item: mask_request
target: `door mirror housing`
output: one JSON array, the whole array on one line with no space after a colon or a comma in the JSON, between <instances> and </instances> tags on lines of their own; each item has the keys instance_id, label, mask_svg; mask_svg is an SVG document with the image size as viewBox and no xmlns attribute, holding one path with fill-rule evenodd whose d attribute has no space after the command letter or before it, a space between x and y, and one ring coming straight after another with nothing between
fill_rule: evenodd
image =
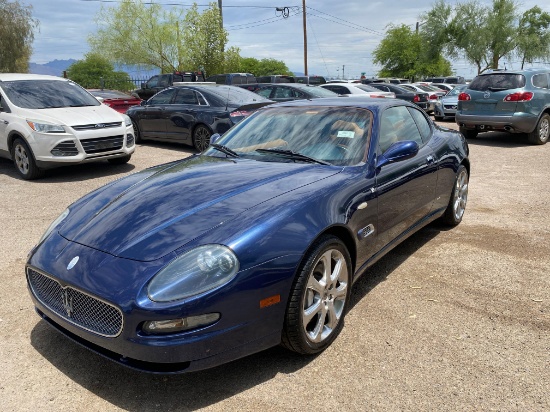
<instances>
[{"instance_id":1,"label":"door mirror housing","mask_svg":"<svg viewBox=\"0 0 550 412\"><path fill-rule=\"evenodd\" d=\"M210 144L216 143L216 140L217 142L220 138L222 136L218 133L214 133L216 134L211 135L210 140Z\"/></svg>"},{"instance_id":2,"label":"door mirror housing","mask_svg":"<svg viewBox=\"0 0 550 412\"><path fill-rule=\"evenodd\" d=\"M413 141L401 141L393 144L380 156L377 162L377 170L388 164L397 162L409 159L413 157L417 154L419 150L419 146L417 142Z\"/></svg>"}]
</instances>

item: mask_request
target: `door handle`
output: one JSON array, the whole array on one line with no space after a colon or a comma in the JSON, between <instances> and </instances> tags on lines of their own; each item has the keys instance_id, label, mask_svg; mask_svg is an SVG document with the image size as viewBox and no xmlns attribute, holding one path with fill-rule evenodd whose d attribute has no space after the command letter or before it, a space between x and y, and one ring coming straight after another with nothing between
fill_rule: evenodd
<instances>
[{"instance_id":1,"label":"door handle","mask_svg":"<svg viewBox=\"0 0 550 412\"><path fill-rule=\"evenodd\" d=\"M430 164L434 163L434 157L430 155L426 158L427 163Z\"/></svg>"}]
</instances>

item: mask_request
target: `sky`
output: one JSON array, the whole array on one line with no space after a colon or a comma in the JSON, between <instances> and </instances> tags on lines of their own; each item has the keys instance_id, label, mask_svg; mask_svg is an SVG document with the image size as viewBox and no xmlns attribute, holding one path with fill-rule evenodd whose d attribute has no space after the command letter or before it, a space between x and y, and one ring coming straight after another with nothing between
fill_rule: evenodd
<instances>
[{"instance_id":1,"label":"sky","mask_svg":"<svg viewBox=\"0 0 550 412\"><path fill-rule=\"evenodd\" d=\"M372 53L384 37L389 24L405 24L414 29L421 16L432 8L435 0L391 0L381 1L359 0L305 0L306 8L308 71L310 75L320 75L331 78L358 78L363 72L368 77L374 76L380 68L372 63ZM229 35L228 47L233 46L240 48L242 57L271 58L284 61L291 71L304 73L304 38L302 8L302 0L280 0L276 2L263 0L222 0L223 20ZM96 17L101 7L112 7L117 5L119 0L20 0L21 4L32 5L32 14L39 22L39 29L35 34L31 62L41 64L55 60L82 59L89 50L87 38L97 30ZM461 59L451 62L454 73L472 79L477 72L473 65ZM530 0L520 0L518 9L522 12L536 5L550 13L550 1ZM193 3L188 0L152 0L168 8L179 7L186 9ZM519 68L519 62L505 60L507 68ZM287 7L289 16L285 18L277 8ZM493 0L479 0L484 4L491 5ZM199 0L196 4L206 6L209 2ZM446 0L448 4L454 5L457 0Z\"/></svg>"}]
</instances>

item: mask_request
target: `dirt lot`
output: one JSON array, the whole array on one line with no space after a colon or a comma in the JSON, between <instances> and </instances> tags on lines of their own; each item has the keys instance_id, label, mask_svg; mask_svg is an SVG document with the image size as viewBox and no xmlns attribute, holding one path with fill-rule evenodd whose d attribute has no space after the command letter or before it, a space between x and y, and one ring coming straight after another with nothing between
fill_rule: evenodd
<instances>
[{"instance_id":1,"label":"dirt lot","mask_svg":"<svg viewBox=\"0 0 550 412\"><path fill-rule=\"evenodd\" d=\"M328 350L314 358L299 358L278 347L211 370L175 376L158 376L127 370L76 345L40 321L34 311L25 285L24 268L25 256L52 220L74 200L107 182L146 167L185 156L192 152L183 146L152 144L140 145L130 165L93 164L50 171L45 179L28 183L17 178L11 162L0 159L1 236L0 241L0 354L3 364L0 373L0 409L4 411L65 411L98 410L165 411L181 410L244 411L318 410L365 411L474 411L550 411L550 182L550 146L529 146L524 137L484 133L470 143L472 169L468 206L463 223L450 231L432 224L412 237L369 270L355 286L351 308L342 334Z\"/></svg>"}]
</instances>

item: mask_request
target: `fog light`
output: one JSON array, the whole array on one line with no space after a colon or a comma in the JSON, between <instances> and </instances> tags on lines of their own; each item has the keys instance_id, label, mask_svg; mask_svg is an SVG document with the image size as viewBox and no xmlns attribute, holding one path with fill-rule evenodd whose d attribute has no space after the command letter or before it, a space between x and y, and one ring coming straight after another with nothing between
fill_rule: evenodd
<instances>
[{"instance_id":1,"label":"fog light","mask_svg":"<svg viewBox=\"0 0 550 412\"><path fill-rule=\"evenodd\" d=\"M148 334L163 334L174 333L197 328L208 326L218 321L220 317L220 313L212 313L208 314L168 320L150 321L145 322L142 330Z\"/></svg>"}]
</instances>

